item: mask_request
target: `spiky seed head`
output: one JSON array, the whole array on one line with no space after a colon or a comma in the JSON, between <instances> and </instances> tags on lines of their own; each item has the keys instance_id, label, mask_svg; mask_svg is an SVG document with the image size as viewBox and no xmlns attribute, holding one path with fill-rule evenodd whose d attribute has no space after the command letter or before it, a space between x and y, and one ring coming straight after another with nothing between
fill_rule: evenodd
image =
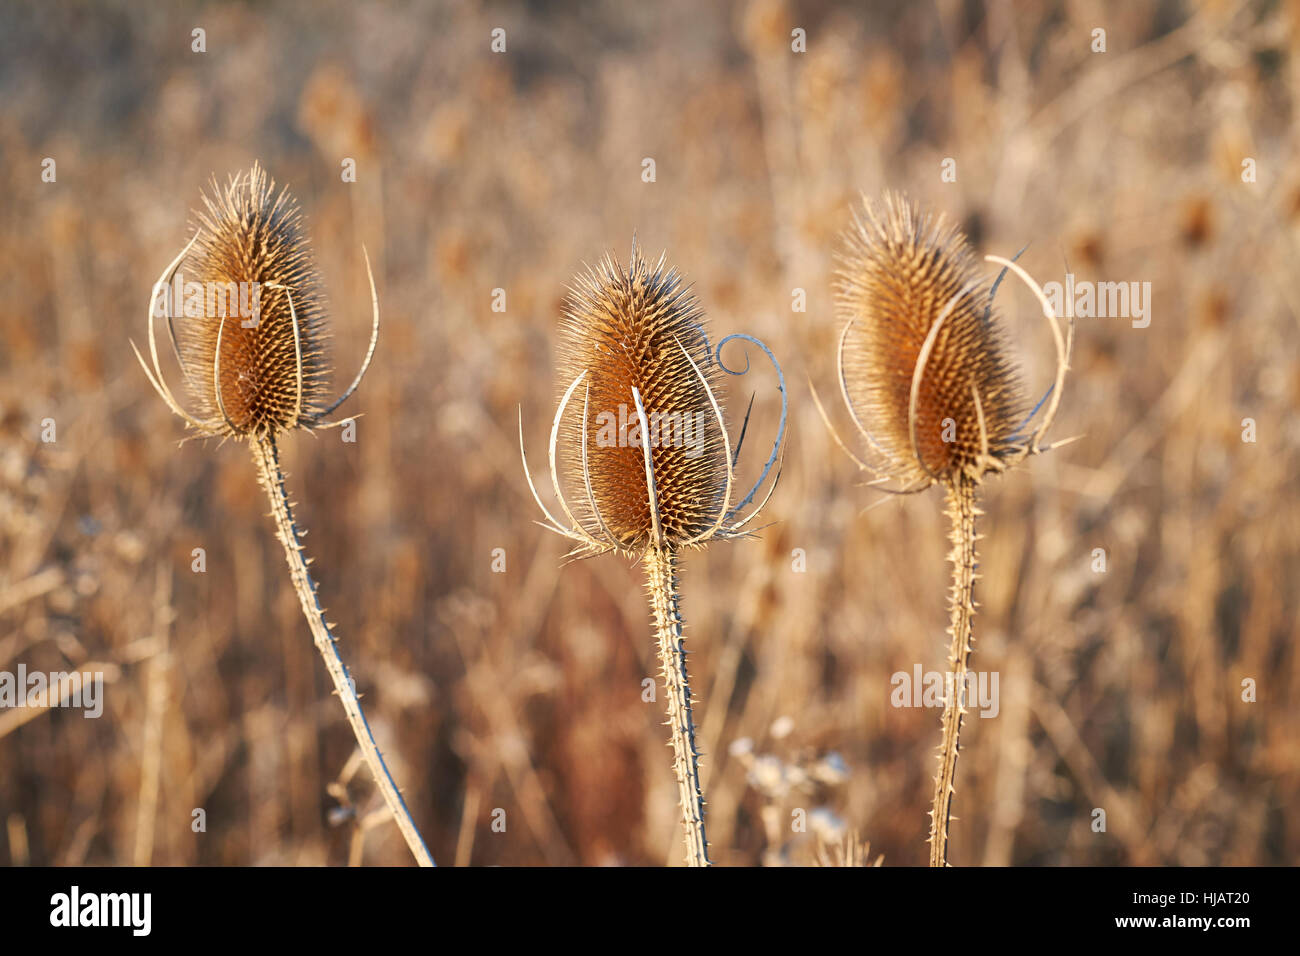
<instances>
[{"instance_id":1,"label":"spiky seed head","mask_svg":"<svg viewBox=\"0 0 1300 956\"><path fill-rule=\"evenodd\" d=\"M634 552L653 542L653 521L634 389L639 394L649 427L656 503L665 546L672 550L711 529L725 501L728 469L720 423L709 397L710 388L717 402L719 369L712 358L702 310L676 271L665 267L663 256L653 268L642 258L634 242L627 270L608 256L574 280L563 308L558 349L561 392L585 371L586 376L573 395L561 425L561 449L575 515L588 533L603 540L602 521L623 551ZM582 445L586 431L586 462L596 514L589 505L583 473Z\"/></svg>"},{"instance_id":2,"label":"spiky seed head","mask_svg":"<svg viewBox=\"0 0 1300 956\"><path fill-rule=\"evenodd\" d=\"M299 206L286 188L280 190L256 161L249 171L232 176L223 189L213 178L210 192L202 196L204 208L193 215L198 236L184 275L203 284L205 292L203 315L175 319L178 347L184 373L202 419L221 423L216 432L237 436L271 433L305 424L324 404L328 383L326 315L318 275ZM230 303L232 294L242 294L258 305L255 315L239 315ZM225 308L218 292L225 292Z\"/></svg>"},{"instance_id":3,"label":"spiky seed head","mask_svg":"<svg viewBox=\"0 0 1300 956\"><path fill-rule=\"evenodd\" d=\"M1015 450L1013 437L1026 405L1018 373L1008 358L1003 334L989 298L989 287L963 233L943 215L930 216L898 194L887 193L880 204L867 200L846 235L837 273L837 311L843 322L852 324L845 342L844 373L846 390L855 412L880 449L883 472L906 485L951 484L963 475L975 480ZM913 376L932 326L947 311L926 361L917 394L913 445L911 414Z\"/></svg>"}]
</instances>

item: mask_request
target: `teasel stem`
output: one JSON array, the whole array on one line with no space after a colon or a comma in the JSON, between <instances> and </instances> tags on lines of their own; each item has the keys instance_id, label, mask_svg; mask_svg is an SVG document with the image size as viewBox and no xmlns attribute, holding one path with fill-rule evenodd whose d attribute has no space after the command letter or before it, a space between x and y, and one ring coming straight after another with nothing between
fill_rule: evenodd
<instances>
[{"instance_id":1,"label":"teasel stem","mask_svg":"<svg viewBox=\"0 0 1300 956\"><path fill-rule=\"evenodd\" d=\"M643 557L658 641L663 680L668 698L667 709L684 831L686 864L693 867L711 866L704 823L704 810L693 722L691 696L677 590L677 557L672 550L652 544Z\"/></svg>"},{"instance_id":2,"label":"teasel stem","mask_svg":"<svg viewBox=\"0 0 1300 956\"><path fill-rule=\"evenodd\" d=\"M951 682L947 690L942 725L942 738L931 813L930 846L930 866L946 867L949 826L960 735L965 708L966 683L972 649L973 587L976 576L976 546L975 519L979 513L976 503L976 481L965 475L960 475L947 487L946 510L951 522L952 549L949 558L954 568L950 596L950 635L949 670Z\"/></svg>"},{"instance_id":3,"label":"teasel stem","mask_svg":"<svg viewBox=\"0 0 1300 956\"><path fill-rule=\"evenodd\" d=\"M266 492L270 502L278 536L283 546L292 581L318 649L341 701L359 747L402 835L419 865L431 867L435 864L385 763L371 731L354 688L316 596L316 585L308 569L308 562L293 517L279 461L277 445L273 434L262 433L248 437L259 480Z\"/></svg>"}]
</instances>

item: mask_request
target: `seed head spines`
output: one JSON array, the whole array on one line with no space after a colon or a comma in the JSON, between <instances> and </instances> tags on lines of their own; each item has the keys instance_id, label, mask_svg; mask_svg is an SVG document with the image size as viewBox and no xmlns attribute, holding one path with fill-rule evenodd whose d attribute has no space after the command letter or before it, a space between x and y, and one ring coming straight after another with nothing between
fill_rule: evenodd
<instances>
[{"instance_id":1,"label":"seed head spines","mask_svg":"<svg viewBox=\"0 0 1300 956\"><path fill-rule=\"evenodd\" d=\"M958 228L944 217L931 217L892 192L878 205L868 202L847 233L838 271L837 308L846 325L843 372L846 395L883 459L880 470L908 486L952 481L964 474L975 478L1014 454L1016 431L1026 405L1018 374L1010 359L978 262Z\"/></svg>"},{"instance_id":2,"label":"seed head spines","mask_svg":"<svg viewBox=\"0 0 1300 956\"><path fill-rule=\"evenodd\" d=\"M211 194L202 195L204 208L194 213L195 235L153 286L148 321L150 364L135 350L150 383L171 409L201 436L248 438L273 436L278 431L301 427L312 429L341 424L324 419L356 390L369 367L377 341L379 326L378 299L367 255L366 259L373 313L371 341L360 371L344 394L329 405L325 404L330 371L325 351L329 332L321 285L299 207L286 188L279 191L258 162L248 171L233 175L223 188L213 178ZM154 320L163 317L172 347L197 409L193 415L183 408L166 383L159 359ZM186 259L198 277L200 308L192 310L188 290L183 316L173 310L171 282Z\"/></svg>"},{"instance_id":3,"label":"seed head spines","mask_svg":"<svg viewBox=\"0 0 1300 956\"><path fill-rule=\"evenodd\" d=\"M575 279L562 314L558 352L562 389L586 372L585 378L561 426L563 457L570 477L583 473L584 431L586 456L584 483L574 489L580 523L592 533L607 528L622 549L637 550L652 539L656 516L664 542L675 547L707 532L723 504L728 472L722 429L709 396L718 392L720 373L710 354L703 311L676 271L666 267L662 257L653 267L641 257L635 246L626 270L609 255ZM648 430L655 499L653 503L647 490L643 430ZM590 480L590 501L584 491Z\"/></svg>"},{"instance_id":4,"label":"seed head spines","mask_svg":"<svg viewBox=\"0 0 1300 956\"><path fill-rule=\"evenodd\" d=\"M190 260L205 288L256 288L259 313L253 317L220 314L186 319L178 324L181 357L194 401L203 417L220 420L236 433L270 432L297 427L323 407L329 383L326 349L327 327L320 283L299 205L285 187L279 191L258 162L247 172L235 173L222 188L213 178L211 191L203 195L204 209L194 214L198 240Z\"/></svg>"},{"instance_id":5,"label":"seed head spines","mask_svg":"<svg viewBox=\"0 0 1300 956\"><path fill-rule=\"evenodd\" d=\"M582 557L613 550L636 556L653 547L667 553L703 545L710 540L752 534L744 528L760 514L777 483L767 481L783 447L788 398L781 369L771 351L760 340L737 332L711 346L699 305L676 271L666 267L663 255L652 268L640 255L635 241L627 270L608 256L575 278L563 309L558 352L561 396L552 424L549 446L550 474L562 521L543 503L533 483L524 448L522 410L519 419L521 461L534 499L546 518L542 526L577 543L571 556ZM772 452L753 487L741 497L736 494L733 469L746 433L734 444L728 432L719 391L722 374L744 375L749 366L737 371L724 367L719 352L733 338L761 347L777 373L782 400L781 420ZM766 496L747 515L740 514L766 485ZM564 462L565 480L560 480L560 459Z\"/></svg>"}]
</instances>

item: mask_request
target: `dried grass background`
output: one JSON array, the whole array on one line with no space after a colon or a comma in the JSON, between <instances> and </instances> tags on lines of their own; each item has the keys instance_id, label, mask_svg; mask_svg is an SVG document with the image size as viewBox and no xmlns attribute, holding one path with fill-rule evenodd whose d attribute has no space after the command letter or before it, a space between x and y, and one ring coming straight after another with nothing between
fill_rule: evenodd
<instances>
[{"instance_id":1,"label":"dried grass background","mask_svg":"<svg viewBox=\"0 0 1300 956\"><path fill-rule=\"evenodd\" d=\"M126 340L141 337L149 285L183 243L202 185L261 160L303 203L332 311L339 385L354 375L370 330L362 241L373 259L385 323L372 370L355 398L358 442L297 436L284 451L322 588L382 746L438 861L479 864L662 863L678 859L679 826L659 703L642 702L641 681L656 672L638 570L616 560L558 565L563 543L539 529L517 459L515 407L522 402L530 448L543 446L555 395L552 354L565 285L585 259L665 248L695 289L716 333L756 333L782 358L792 395L789 452L761 541L687 556L684 580L711 843L721 865L807 861L854 829L891 865L923 863L938 711L890 707L891 673L944 667L944 519L933 501L874 502L819 421L806 382L834 394L831 253L860 190L900 189L961 221L980 253L1014 254L1037 277L1152 282L1152 325L1080 318L1074 367L1054 433L1087 437L990 485L978 596L976 667L1000 673L1000 715L967 720L950 854L954 864L1295 863L1300 857L1300 553L1298 320L1300 23L1285 3L977 4L928 4L596 4L580 15L524 5L6 3L0 33L0 670L99 667L109 674L104 715L0 712L0 861L7 863L406 863L406 849L389 823L360 833L348 817L377 807L302 621L241 448L175 447L182 429L149 389ZM999 295L1032 392L1052 373L1051 341L1028 293L1009 282ZM761 353L750 376L726 382L732 413L758 389L753 439L773 433L779 406ZM808 54L789 53L791 27L808 30ZM356 158L359 182L340 183L341 158ZM1244 156L1258 160L1259 183L1240 182ZM488 52L495 26L507 29L508 53ZM189 52L193 27L207 29L207 54ZM940 160L956 158L958 182L940 183ZM1096 26L1106 28L1109 53L1088 52ZM809 834L791 833L792 809L809 813ZM808 313L791 313L792 288L807 289ZM57 159L58 183L40 182L44 156ZM190 572L194 547L207 549L207 573ZM1258 422L1258 443L1240 441L1244 417ZM38 440L45 417L57 421L57 443ZM492 549L506 549L507 573L491 573ZM1245 677L1258 681L1258 702L1240 701ZM657 183L640 180L645 156L657 160ZM492 289L507 290L507 312L491 312ZM1095 807L1107 810L1107 833L1090 830ZM1096 547L1107 549L1107 573L1090 570ZM193 809L206 810L207 832L191 832Z\"/></svg>"}]
</instances>

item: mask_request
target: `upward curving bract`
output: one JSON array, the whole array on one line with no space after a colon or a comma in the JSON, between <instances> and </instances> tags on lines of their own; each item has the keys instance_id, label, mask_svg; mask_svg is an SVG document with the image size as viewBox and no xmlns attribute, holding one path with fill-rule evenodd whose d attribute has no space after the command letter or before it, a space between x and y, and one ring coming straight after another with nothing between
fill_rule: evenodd
<instances>
[{"instance_id":1,"label":"upward curving bract","mask_svg":"<svg viewBox=\"0 0 1300 956\"><path fill-rule=\"evenodd\" d=\"M980 266L960 230L943 216L934 217L890 192L879 205L868 201L847 233L839 261L836 307L846 324L842 345L842 385L852 411L874 446L879 473L911 487L950 484L963 476L976 480L1019 452L1017 431L1027 405L1018 373L1010 359Z\"/></svg>"},{"instance_id":2,"label":"upward curving bract","mask_svg":"<svg viewBox=\"0 0 1300 956\"><path fill-rule=\"evenodd\" d=\"M676 271L665 266L663 257L652 267L634 247L627 270L608 256L575 280L565 303L559 338L560 389L566 391L577 382L560 422L561 448L577 520L586 533L631 553L653 544L674 550L708 537L727 508L729 470L718 386L721 373L711 354L702 311ZM649 439L649 468L642 441Z\"/></svg>"}]
</instances>

